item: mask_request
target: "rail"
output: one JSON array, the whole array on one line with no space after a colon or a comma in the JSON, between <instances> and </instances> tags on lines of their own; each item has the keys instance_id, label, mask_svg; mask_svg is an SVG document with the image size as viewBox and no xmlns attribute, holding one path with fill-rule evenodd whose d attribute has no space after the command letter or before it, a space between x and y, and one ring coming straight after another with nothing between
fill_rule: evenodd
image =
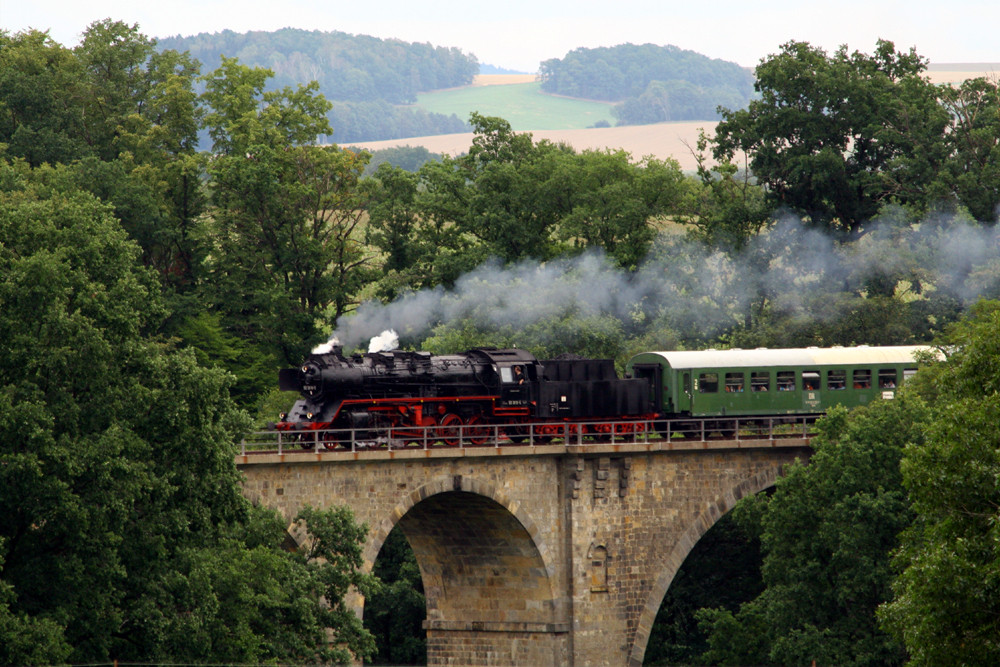
<instances>
[{"instance_id":1,"label":"rail","mask_svg":"<svg viewBox=\"0 0 1000 667\"><path fill-rule=\"evenodd\" d=\"M563 422L525 423L514 425L460 424L442 426L284 431L270 430L249 433L240 443L240 454L332 451L351 452L382 450L475 449L555 444L572 447L593 444L636 444L656 442L685 443L714 440L749 441L807 438L814 433L815 416L792 417L716 418L701 420L633 420L626 422Z\"/></svg>"}]
</instances>

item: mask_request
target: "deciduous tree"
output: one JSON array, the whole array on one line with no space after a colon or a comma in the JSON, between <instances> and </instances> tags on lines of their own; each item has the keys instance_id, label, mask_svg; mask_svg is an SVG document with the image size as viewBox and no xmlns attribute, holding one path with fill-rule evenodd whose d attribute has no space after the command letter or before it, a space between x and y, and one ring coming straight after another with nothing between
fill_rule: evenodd
<instances>
[{"instance_id":1,"label":"deciduous tree","mask_svg":"<svg viewBox=\"0 0 1000 667\"><path fill-rule=\"evenodd\" d=\"M881 609L883 622L908 649L912 665L992 664L1000 659L1000 551L997 537L1000 496L998 492L1000 425L1000 303L982 302L970 317L953 328L947 341L950 358L917 375L920 389L934 407L934 418L927 427L926 441L907 447L902 463L903 481L913 503L917 518L904 535L895 563L900 573L893 585L895 596Z\"/></svg>"},{"instance_id":2,"label":"deciduous tree","mask_svg":"<svg viewBox=\"0 0 1000 667\"><path fill-rule=\"evenodd\" d=\"M926 64L914 51L899 53L891 42L879 41L874 54L850 53L843 46L831 56L805 42L791 42L757 67L755 88L760 95L745 109L723 111L723 119L716 127L714 151L717 160L731 161L738 150L748 154L753 175L767 188L769 205L788 207L820 227L850 235L858 233L890 193L904 198L900 187L889 187L885 179L889 170L899 170L898 179L909 184L927 183L927 174L942 166L944 158L943 139L948 117L937 101L936 89L921 76Z\"/></svg>"}]
</instances>

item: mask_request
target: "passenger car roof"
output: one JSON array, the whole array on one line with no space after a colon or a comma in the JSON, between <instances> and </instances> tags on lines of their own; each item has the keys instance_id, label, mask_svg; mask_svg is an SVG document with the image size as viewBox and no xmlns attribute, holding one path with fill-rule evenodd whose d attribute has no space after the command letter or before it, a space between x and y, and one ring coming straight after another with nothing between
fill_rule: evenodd
<instances>
[{"instance_id":1,"label":"passenger car roof","mask_svg":"<svg viewBox=\"0 0 1000 667\"><path fill-rule=\"evenodd\" d=\"M800 367L838 365L867 365L915 363L915 354L919 351L931 351L937 354L936 349L928 346L893 346L877 347L860 346L852 347L771 349L767 348L691 351L656 351L637 355L630 363L649 363L648 355L662 358L671 368L678 369L708 368L717 367L724 368L786 366Z\"/></svg>"}]
</instances>

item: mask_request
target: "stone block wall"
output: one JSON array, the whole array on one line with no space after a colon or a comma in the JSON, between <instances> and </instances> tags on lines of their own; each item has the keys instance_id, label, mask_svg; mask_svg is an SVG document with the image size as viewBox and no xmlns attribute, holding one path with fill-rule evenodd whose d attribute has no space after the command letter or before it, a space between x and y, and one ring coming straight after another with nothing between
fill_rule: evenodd
<instances>
[{"instance_id":1,"label":"stone block wall","mask_svg":"<svg viewBox=\"0 0 1000 667\"><path fill-rule=\"evenodd\" d=\"M428 599L428 662L434 665L640 665L655 615L674 575L697 540L742 497L770 487L786 463L809 452L804 442L735 447L722 442L711 447L602 446L467 450L452 452L374 452L347 458L314 453L264 457L241 457L247 497L277 509L290 519L303 505L328 506L347 503L369 528L364 564L370 569L390 530L398 524L415 551Z\"/></svg>"}]
</instances>

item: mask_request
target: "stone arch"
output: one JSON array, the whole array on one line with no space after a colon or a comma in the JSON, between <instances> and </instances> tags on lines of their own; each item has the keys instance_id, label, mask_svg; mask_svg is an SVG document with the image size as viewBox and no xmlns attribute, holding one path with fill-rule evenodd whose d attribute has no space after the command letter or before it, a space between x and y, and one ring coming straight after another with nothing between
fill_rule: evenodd
<instances>
[{"instance_id":1,"label":"stone arch","mask_svg":"<svg viewBox=\"0 0 1000 667\"><path fill-rule=\"evenodd\" d=\"M780 473L780 466L760 472L725 491L717 501L708 505L690 525L671 551L661 562L661 572L654 583L638 621L630 649L628 663L629 667L641 667L651 631L661 604L674 577L688 555L703 535L743 497L754 495L774 485Z\"/></svg>"},{"instance_id":2,"label":"stone arch","mask_svg":"<svg viewBox=\"0 0 1000 667\"><path fill-rule=\"evenodd\" d=\"M428 604L428 627L447 626L458 621L533 628L554 623L558 616L553 558L551 550L531 517L502 490L489 483L468 476L450 475L435 478L406 495L371 533L364 551L364 570L370 571L391 530L399 525L413 548L420 568Z\"/></svg>"}]
</instances>

